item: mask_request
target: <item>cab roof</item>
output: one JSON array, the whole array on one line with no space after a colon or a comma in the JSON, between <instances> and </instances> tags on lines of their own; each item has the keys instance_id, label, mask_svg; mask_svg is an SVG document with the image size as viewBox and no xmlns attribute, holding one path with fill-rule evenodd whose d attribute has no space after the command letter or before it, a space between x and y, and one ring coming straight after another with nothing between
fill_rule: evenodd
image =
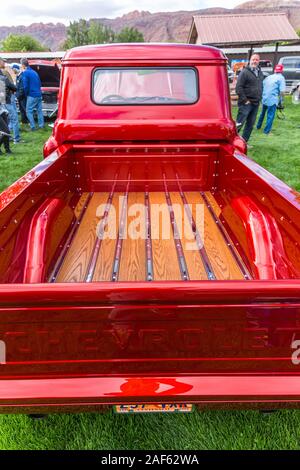
<instances>
[{"instance_id":1,"label":"cab roof","mask_svg":"<svg viewBox=\"0 0 300 470\"><path fill-rule=\"evenodd\" d=\"M177 61L188 60L197 61L218 60L225 61L226 57L221 50L211 46L205 46L186 44L177 44L133 43L123 44L115 44L95 45L83 46L74 48L67 51L62 61L64 63L76 62L103 61L144 60L148 61L171 60Z\"/></svg>"}]
</instances>

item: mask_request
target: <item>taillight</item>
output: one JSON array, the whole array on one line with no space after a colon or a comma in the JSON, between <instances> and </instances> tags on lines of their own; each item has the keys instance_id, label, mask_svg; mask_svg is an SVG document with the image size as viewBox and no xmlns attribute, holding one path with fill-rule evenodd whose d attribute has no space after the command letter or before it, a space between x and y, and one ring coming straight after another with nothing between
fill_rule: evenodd
<instances>
[{"instance_id":1,"label":"taillight","mask_svg":"<svg viewBox=\"0 0 300 470\"><path fill-rule=\"evenodd\" d=\"M242 153L247 154L247 142L240 136L236 136L233 141L233 146L234 146L236 150L240 151Z\"/></svg>"},{"instance_id":2,"label":"taillight","mask_svg":"<svg viewBox=\"0 0 300 470\"><path fill-rule=\"evenodd\" d=\"M56 139L52 136L51 135L44 145L43 150L43 152L44 158L48 157L51 153L57 149L58 145Z\"/></svg>"}]
</instances>

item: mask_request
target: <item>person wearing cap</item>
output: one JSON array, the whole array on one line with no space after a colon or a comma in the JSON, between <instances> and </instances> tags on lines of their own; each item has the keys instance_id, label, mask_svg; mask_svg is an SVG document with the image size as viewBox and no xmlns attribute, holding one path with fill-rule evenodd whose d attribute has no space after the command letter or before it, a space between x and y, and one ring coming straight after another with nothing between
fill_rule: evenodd
<instances>
[{"instance_id":1,"label":"person wearing cap","mask_svg":"<svg viewBox=\"0 0 300 470\"><path fill-rule=\"evenodd\" d=\"M13 64L11 68L15 72L16 76L16 87L17 85L16 97L18 101L20 113L21 115L21 122L25 125L28 121L26 114L26 98L25 94L23 81L22 72L21 68L19 64Z\"/></svg>"},{"instance_id":2,"label":"person wearing cap","mask_svg":"<svg viewBox=\"0 0 300 470\"><path fill-rule=\"evenodd\" d=\"M283 67L281 64L275 65L274 73L270 75L264 80L263 85L262 110L259 119L257 123L257 129L261 129L266 113L267 117L266 124L263 130L264 134L269 135L271 131L276 112L277 107L279 102L279 98L281 101L286 88L286 84L284 76L282 75Z\"/></svg>"}]
</instances>

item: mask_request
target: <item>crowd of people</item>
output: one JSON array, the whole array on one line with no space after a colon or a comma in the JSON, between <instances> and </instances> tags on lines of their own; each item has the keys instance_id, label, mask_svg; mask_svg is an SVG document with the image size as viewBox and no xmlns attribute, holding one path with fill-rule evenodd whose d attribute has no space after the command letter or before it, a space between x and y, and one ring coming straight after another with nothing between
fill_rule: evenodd
<instances>
[{"instance_id":1,"label":"crowd of people","mask_svg":"<svg viewBox=\"0 0 300 470\"><path fill-rule=\"evenodd\" d=\"M35 121L35 112L37 116L37 122L38 128L44 128L44 119L42 109L42 100L41 83L39 75L30 66L26 58L21 59L20 64L13 64L10 68L4 59L0 58L0 156L5 151L6 154L11 154L12 152L10 143L17 144L24 142L21 138L17 104L20 111L21 121L24 125L28 123L31 131L35 131L37 128Z\"/></svg>"},{"instance_id":2,"label":"crowd of people","mask_svg":"<svg viewBox=\"0 0 300 470\"><path fill-rule=\"evenodd\" d=\"M266 115L266 123L263 129L264 135L270 135L277 108L283 97L286 87L285 79L282 74L283 70L283 66L279 64L275 66L274 73L265 78L259 66L260 58L259 54L253 54L250 59L249 64L239 74L236 86L236 92L238 96L238 112L236 124L238 132L243 129L242 137L248 142L256 122L258 112L260 103L262 102L262 110L256 125L257 130L261 129Z\"/></svg>"}]
</instances>

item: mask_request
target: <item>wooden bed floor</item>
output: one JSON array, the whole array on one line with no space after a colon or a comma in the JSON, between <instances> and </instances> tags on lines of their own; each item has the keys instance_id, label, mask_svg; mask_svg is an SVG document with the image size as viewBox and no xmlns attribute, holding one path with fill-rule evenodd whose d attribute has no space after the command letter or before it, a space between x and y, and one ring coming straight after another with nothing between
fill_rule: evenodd
<instances>
[{"instance_id":1,"label":"wooden bed floor","mask_svg":"<svg viewBox=\"0 0 300 470\"><path fill-rule=\"evenodd\" d=\"M219 219L220 209L211 192L187 192L153 192L103 193L83 193L74 211L77 221L56 266L56 274L51 276L50 282L136 281L220 280L235 280L247 278L248 274L238 254L229 239ZM157 211L158 205L163 205L162 212ZM129 231L134 229L134 237L130 236ZM136 212L135 207L145 208ZM200 218L197 207L201 207Z\"/></svg>"}]
</instances>

